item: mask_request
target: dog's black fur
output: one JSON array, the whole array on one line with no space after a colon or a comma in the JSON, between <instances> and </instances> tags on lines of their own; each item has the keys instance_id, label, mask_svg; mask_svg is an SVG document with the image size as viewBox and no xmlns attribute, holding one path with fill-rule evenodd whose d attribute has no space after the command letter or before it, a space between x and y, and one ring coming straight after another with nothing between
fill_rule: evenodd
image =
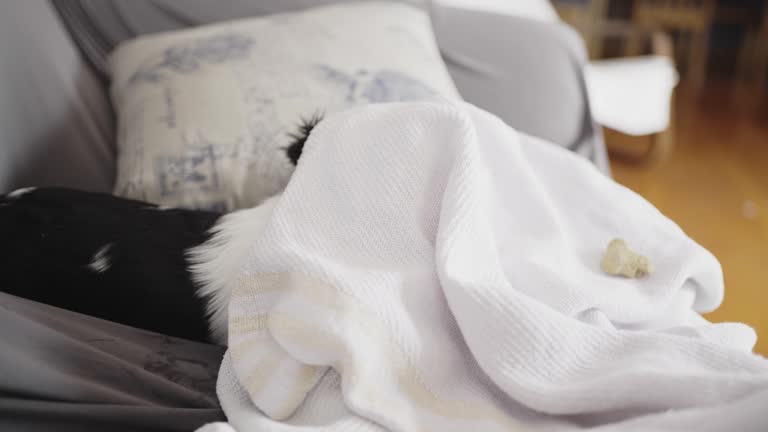
<instances>
[{"instance_id":1,"label":"dog's black fur","mask_svg":"<svg viewBox=\"0 0 768 432\"><path fill-rule=\"evenodd\" d=\"M187 249L205 242L209 237L209 231L219 219L220 214L193 210L163 210L153 205L103 194L41 187L14 197L0 197L0 235L3 252L0 286L7 293L89 315L174 336L201 341L209 340L203 300L197 296L184 254ZM93 268L100 250L103 270Z\"/></svg>"},{"instance_id":2,"label":"dog's black fur","mask_svg":"<svg viewBox=\"0 0 768 432\"><path fill-rule=\"evenodd\" d=\"M206 211L161 208L153 204L116 197L111 195L53 188L32 188L0 197L0 290L10 294L85 314L168 335L206 342L211 342L205 308L205 300L198 296L185 254L191 248L202 244L210 238L210 231L223 215ZM292 144L286 148L286 154L293 163L297 163L309 134L323 116L316 115L302 122Z\"/></svg>"},{"instance_id":3,"label":"dog's black fur","mask_svg":"<svg viewBox=\"0 0 768 432\"><path fill-rule=\"evenodd\" d=\"M298 132L289 134L293 141L285 150L288 157L295 166L297 164L303 150L305 144L311 132L323 118L325 114L317 112L308 118L303 118L299 126Z\"/></svg>"}]
</instances>

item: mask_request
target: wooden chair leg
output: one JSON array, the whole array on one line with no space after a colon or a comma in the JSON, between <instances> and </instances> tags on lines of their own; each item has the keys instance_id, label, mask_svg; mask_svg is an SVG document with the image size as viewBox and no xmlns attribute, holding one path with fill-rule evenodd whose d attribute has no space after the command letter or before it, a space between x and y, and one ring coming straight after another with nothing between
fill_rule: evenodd
<instances>
[{"instance_id":1,"label":"wooden chair leg","mask_svg":"<svg viewBox=\"0 0 768 432\"><path fill-rule=\"evenodd\" d=\"M651 162L661 162L667 159L672 151L675 143L675 130L676 124L675 105L676 101L675 92L673 89L670 99L669 124L666 130L656 134L651 137L651 143L645 158ZM654 54L665 56L674 60L674 46L672 40L668 34L664 32L659 31L652 33L652 46Z\"/></svg>"},{"instance_id":2,"label":"wooden chair leg","mask_svg":"<svg viewBox=\"0 0 768 432\"><path fill-rule=\"evenodd\" d=\"M649 144L647 148L644 152L633 152L620 148L608 147L609 156L611 160L634 164L651 164L651 165L663 163L670 155L674 146L674 135L672 131L668 130L648 137L649 139Z\"/></svg>"},{"instance_id":3,"label":"wooden chair leg","mask_svg":"<svg viewBox=\"0 0 768 432\"><path fill-rule=\"evenodd\" d=\"M642 54L642 41L640 35L637 33L631 33L627 38L625 48L625 56L629 57L633 57Z\"/></svg>"},{"instance_id":4,"label":"wooden chair leg","mask_svg":"<svg viewBox=\"0 0 768 432\"><path fill-rule=\"evenodd\" d=\"M668 159L674 148L676 136L675 94L673 93L671 100L670 115L670 120L669 125L665 131L649 136L649 144L644 152L632 152L618 148L608 148L610 158L616 160L628 163L659 164Z\"/></svg>"},{"instance_id":5,"label":"wooden chair leg","mask_svg":"<svg viewBox=\"0 0 768 432\"><path fill-rule=\"evenodd\" d=\"M702 90L706 80L706 73L708 58L709 31L701 31L692 35L688 68L688 82L696 95Z\"/></svg>"},{"instance_id":6,"label":"wooden chair leg","mask_svg":"<svg viewBox=\"0 0 768 432\"><path fill-rule=\"evenodd\" d=\"M764 39L760 39L760 41L755 49L757 53L755 57L756 61L755 69L757 84L757 94L761 95L762 98L768 98L765 91L768 90L768 31L764 31L762 35Z\"/></svg>"},{"instance_id":7,"label":"wooden chair leg","mask_svg":"<svg viewBox=\"0 0 768 432\"><path fill-rule=\"evenodd\" d=\"M673 126L670 123L670 127L666 130L651 137L651 144L644 158L649 162L654 163L659 163L665 161L671 153L674 146L675 139Z\"/></svg>"}]
</instances>

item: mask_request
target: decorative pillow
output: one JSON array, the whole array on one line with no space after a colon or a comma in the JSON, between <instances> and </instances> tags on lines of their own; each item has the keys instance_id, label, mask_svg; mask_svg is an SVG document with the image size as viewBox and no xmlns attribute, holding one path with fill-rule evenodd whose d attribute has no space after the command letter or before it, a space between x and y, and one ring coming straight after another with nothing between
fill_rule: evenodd
<instances>
[{"instance_id":1,"label":"decorative pillow","mask_svg":"<svg viewBox=\"0 0 768 432\"><path fill-rule=\"evenodd\" d=\"M426 12L400 3L367 3L334 5L304 11L223 23L188 30L141 37L119 46L111 56L112 96L119 117L117 195L167 205L224 211L252 206L284 188L294 168L285 151L306 118L363 104L423 99L437 96L460 98L439 53Z\"/></svg>"}]
</instances>

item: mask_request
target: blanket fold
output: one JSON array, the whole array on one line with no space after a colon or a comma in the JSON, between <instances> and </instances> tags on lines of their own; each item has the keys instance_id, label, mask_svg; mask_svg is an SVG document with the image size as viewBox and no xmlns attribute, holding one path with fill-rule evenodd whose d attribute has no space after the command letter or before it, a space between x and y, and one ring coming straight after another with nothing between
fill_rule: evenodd
<instances>
[{"instance_id":1,"label":"blanket fold","mask_svg":"<svg viewBox=\"0 0 768 432\"><path fill-rule=\"evenodd\" d=\"M611 430L677 430L695 426L699 430L768 430L768 418L757 401L768 402L768 361L751 353L756 337L749 327L739 324L710 324L698 314L715 309L723 299L723 277L717 260L641 197L605 177L584 159L542 141L516 132L494 116L468 104L438 101L371 106L330 116L313 131L295 173L241 273L230 304L229 349L219 376L219 397L230 422L237 431L410 431ZM607 275L600 270L601 255L612 238L621 238L652 261L656 271L644 279L626 279ZM728 423L713 414L719 409L737 416Z\"/></svg>"}]
</instances>

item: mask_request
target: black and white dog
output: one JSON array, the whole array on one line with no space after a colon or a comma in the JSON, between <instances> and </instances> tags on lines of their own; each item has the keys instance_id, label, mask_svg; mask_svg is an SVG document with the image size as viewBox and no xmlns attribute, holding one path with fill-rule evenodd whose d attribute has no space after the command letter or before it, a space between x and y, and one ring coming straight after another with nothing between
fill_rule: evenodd
<instances>
[{"instance_id":1,"label":"black and white dog","mask_svg":"<svg viewBox=\"0 0 768 432\"><path fill-rule=\"evenodd\" d=\"M104 194L52 188L25 188L0 197L0 291L77 312L168 335L199 341L226 344L228 303L235 275L242 265L252 240L264 227L279 197L273 197L256 207L223 215L207 211L172 209ZM286 150L287 157L296 165L308 135L321 118L316 116L303 123L293 142Z\"/></svg>"}]
</instances>

